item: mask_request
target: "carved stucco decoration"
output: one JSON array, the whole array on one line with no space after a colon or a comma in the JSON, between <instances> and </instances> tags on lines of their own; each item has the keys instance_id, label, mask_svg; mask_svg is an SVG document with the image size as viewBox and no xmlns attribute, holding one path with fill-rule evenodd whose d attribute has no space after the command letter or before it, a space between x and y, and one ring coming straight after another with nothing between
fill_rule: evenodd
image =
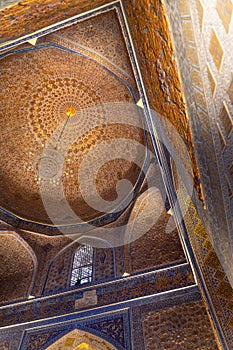
<instances>
[{"instance_id":1,"label":"carved stucco decoration","mask_svg":"<svg viewBox=\"0 0 233 350\"><path fill-rule=\"evenodd\" d=\"M94 24L93 20L87 21L87 28L82 24L79 30L74 26L40 39L35 49L28 44L23 44L19 49L23 51L1 58L1 81L0 96L2 103L0 113L0 124L2 132L0 165L1 189L3 194L0 206L19 217L39 223L51 224L41 199L41 188L44 180L50 180L52 186L45 195L56 204L56 187L63 186L64 194L72 209L82 220L86 221L102 216L101 210L96 209L86 202L80 187L78 175L82 161L96 148L120 138L132 140L140 144L144 143L143 129L121 122L114 121L104 107L109 102L134 103L132 94L127 87L128 82L135 86L126 53L124 43L119 44L117 53L113 36L122 41L114 12L105 15ZM138 166L129 160L120 157L100 165L94 180L97 194L107 201L113 201L117 198L116 185L119 180L126 179L135 185L141 172ZM86 41L85 50L78 45L84 41L86 31L91 28L95 35L99 35L97 42ZM93 158L86 170L87 179L92 177L93 168L97 166L102 154L97 150L97 159ZM142 126L140 115L136 113L137 125ZM127 84L122 83L116 76L116 74L124 78ZM115 33L111 32L110 22L114 23ZM108 48L103 44L108 38ZM114 75L107 69L114 69ZM109 33L105 33L104 28L108 28Z\"/></svg>"}]
</instances>

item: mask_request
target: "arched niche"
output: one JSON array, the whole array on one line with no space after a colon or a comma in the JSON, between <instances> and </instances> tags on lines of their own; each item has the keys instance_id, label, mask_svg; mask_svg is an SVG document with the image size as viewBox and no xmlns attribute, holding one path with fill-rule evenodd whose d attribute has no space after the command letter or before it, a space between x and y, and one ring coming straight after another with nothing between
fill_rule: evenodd
<instances>
[{"instance_id":1,"label":"arched niche","mask_svg":"<svg viewBox=\"0 0 233 350\"><path fill-rule=\"evenodd\" d=\"M105 340L99 337L88 332L83 331L81 330L75 329L56 341L51 345L45 348L45 350L100 350L117 350L117 348Z\"/></svg>"},{"instance_id":2,"label":"arched niche","mask_svg":"<svg viewBox=\"0 0 233 350\"><path fill-rule=\"evenodd\" d=\"M93 281L96 282L103 281L107 279L117 277L116 264L117 264L116 257L116 253L114 247L111 242L106 239L102 237L99 237L99 232L97 227L96 229L92 230L90 235L84 235L79 238L79 242L83 244L88 244L94 248L93 261Z\"/></svg>"},{"instance_id":3,"label":"arched niche","mask_svg":"<svg viewBox=\"0 0 233 350\"><path fill-rule=\"evenodd\" d=\"M16 233L12 231L0 231L0 284L1 288L0 297L0 302L7 302L23 298L27 298L30 294L34 281L37 269L37 261L36 257L34 253L27 243Z\"/></svg>"},{"instance_id":4,"label":"arched niche","mask_svg":"<svg viewBox=\"0 0 233 350\"><path fill-rule=\"evenodd\" d=\"M109 242L94 235L95 230L93 230L93 236L88 236L84 235L79 237L77 240L72 242L61 250L53 259L49 267L43 290L43 294L49 294L55 291L58 291L68 289L71 287L71 277L74 258L75 253L81 246L85 245L89 245L94 248L93 261L93 268L92 281L94 282L102 280L106 278L116 277L115 253L114 248Z\"/></svg>"},{"instance_id":5,"label":"arched niche","mask_svg":"<svg viewBox=\"0 0 233 350\"><path fill-rule=\"evenodd\" d=\"M125 244L124 248L125 254L125 268L127 273L135 273L141 271L172 264L184 262L186 260L184 252L180 241L178 232L174 221L170 214L166 211L164 202L159 189L155 187L151 187L138 197L129 218L128 224L125 235Z\"/></svg>"}]
</instances>

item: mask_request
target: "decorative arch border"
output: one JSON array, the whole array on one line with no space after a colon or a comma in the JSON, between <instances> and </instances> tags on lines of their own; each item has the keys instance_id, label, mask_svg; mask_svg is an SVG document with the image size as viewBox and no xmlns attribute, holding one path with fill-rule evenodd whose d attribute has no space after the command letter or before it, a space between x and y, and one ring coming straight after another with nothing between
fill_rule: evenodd
<instances>
[{"instance_id":1,"label":"decorative arch border","mask_svg":"<svg viewBox=\"0 0 233 350\"><path fill-rule=\"evenodd\" d=\"M34 349L46 350L60 339L75 330L88 333L105 341L113 347L113 350L131 350L130 331L130 327L129 310L119 310L121 311L102 314L81 319L69 320L69 321L50 324L41 323L37 324L35 328L25 329L23 333L21 342L19 346L19 350L36 350ZM109 334L102 332L102 323L105 322L107 323L120 318L121 319L123 336L121 342L116 340Z\"/></svg>"}]
</instances>

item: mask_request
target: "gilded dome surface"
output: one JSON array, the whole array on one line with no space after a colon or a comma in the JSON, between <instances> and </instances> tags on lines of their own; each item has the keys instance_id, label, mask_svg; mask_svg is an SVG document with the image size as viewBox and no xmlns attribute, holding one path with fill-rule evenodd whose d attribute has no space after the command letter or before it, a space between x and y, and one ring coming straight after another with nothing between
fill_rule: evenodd
<instances>
[{"instance_id":1,"label":"gilded dome surface","mask_svg":"<svg viewBox=\"0 0 233 350\"><path fill-rule=\"evenodd\" d=\"M1 140L0 175L1 207L10 212L22 218L36 222L47 224L51 223L41 198L41 187L44 181L49 181L50 185L45 196L56 205L56 196L57 188L62 186L65 197L73 211L82 220L87 221L101 216L103 213L84 199L80 186L78 173L83 160L91 154L91 158L86 164L85 174L86 179L94 178L96 188L95 193L105 201L113 201L117 198L116 185L119 180L128 179L135 186L140 172L140 167L132 161L132 157L137 157L137 146L131 155L114 159L108 156L104 162L104 153L100 145L110 145L112 141L120 139L131 140L140 145L144 144L144 134L142 129L140 117L135 108L134 120L138 120L134 126L127 122L127 116L132 117L129 113L122 110L124 104L134 103L128 88L116 77L97 62L81 55L54 47L43 46L33 49L24 44L22 51L4 57L1 61L1 76L0 91L1 107L0 112ZM120 103L116 109L119 113L119 117L106 105Z\"/></svg>"}]
</instances>

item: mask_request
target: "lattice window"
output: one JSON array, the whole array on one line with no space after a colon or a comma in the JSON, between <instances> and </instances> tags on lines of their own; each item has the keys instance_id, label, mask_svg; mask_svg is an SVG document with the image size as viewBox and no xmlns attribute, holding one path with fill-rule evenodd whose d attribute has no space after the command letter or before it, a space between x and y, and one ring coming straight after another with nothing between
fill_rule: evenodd
<instances>
[{"instance_id":1,"label":"lattice window","mask_svg":"<svg viewBox=\"0 0 233 350\"><path fill-rule=\"evenodd\" d=\"M75 253L73 263L70 285L71 286L73 286L86 283L91 282L92 278L93 264L93 248L88 245L84 245L86 246L81 246Z\"/></svg>"}]
</instances>

